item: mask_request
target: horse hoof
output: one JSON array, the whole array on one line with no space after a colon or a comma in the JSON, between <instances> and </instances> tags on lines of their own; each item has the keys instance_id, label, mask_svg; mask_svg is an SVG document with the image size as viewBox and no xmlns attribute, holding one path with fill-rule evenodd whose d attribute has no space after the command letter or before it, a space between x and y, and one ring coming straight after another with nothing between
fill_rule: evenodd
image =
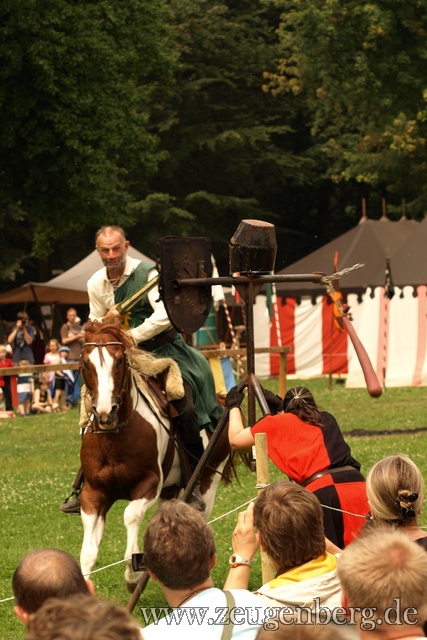
<instances>
[{"instance_id":1,"label":"horse hoof","mask_svg":"<svg viewBox=\"0 0 427 640\"><path fill-rule=\"evenodd\" d=\"M132 594L137 586L138 583L131 583L125 582L127 591Z\"/></svg>"}]
</instances>

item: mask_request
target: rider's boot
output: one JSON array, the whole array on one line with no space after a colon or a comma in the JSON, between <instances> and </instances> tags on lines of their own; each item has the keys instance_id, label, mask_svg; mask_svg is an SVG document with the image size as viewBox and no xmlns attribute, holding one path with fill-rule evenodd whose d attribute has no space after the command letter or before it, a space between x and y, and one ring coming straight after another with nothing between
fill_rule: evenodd
<instances>
[{"instance_id":1,"label":"rider's boot","mask_svg":"<svg viewBox=\"0 0 427 640\"><path fill-rule=\"evenodd\" d=\"M80 495L84 480L83 468L81 466L72 485L72 492L59 507L61 512L71 515L80 515L81 512L80 507ZM88 414L85 401L86 395L86 388L84 384L82 384L81 389L80 416L79 420L80 436L83 439L84 434L87 427L91 420L91 416Z\"/></svg>"},{"instance_id":2,"label":"rider's boot","mask_svg":"<svg viewBox=\"0 0 427 640\"><path fill-rule=\"evenodd\" d=\"M66 499L59 507L61 512L71 515L80 515L81 512L80 507L80 495L84 480L83 469L80 467L72 486L73 490L71 494Z\"/></svg>"},{"instance_id":3,"label":"rider's boot","mask_svg":"<svg viewBox=\"0 0 427 640\"><path fill-rule=\"evenodd\" d=\"M185 484L187 484L190 477L193 473L204 451L203 441L202 440L196 412L192 397L192 389L188 382L184 380L185 395L182 399L171 402L179 415L175 418L178 432L178 438L187 454L188 465L181 463ZM201 511L206 511L206 504L202 495L199 480L195 486L193 491L186 502Z\"/></svg>"},{"instance_id":4,"label":"rider's boot","mask_svg":"<svg viewBox=\"0 0 427 640\"><path fill-rule=\"evenodd\" d=\"M80 491L76 493L73 492L59 507L61 512L71 515L81 515L80 502Z\"/></svg>"}]
</instances>

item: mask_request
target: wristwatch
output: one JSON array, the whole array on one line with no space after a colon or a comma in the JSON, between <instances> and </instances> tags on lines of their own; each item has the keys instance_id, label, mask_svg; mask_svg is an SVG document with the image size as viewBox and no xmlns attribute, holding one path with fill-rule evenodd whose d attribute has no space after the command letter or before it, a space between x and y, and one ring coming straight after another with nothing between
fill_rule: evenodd
<instances>
[{"instance_id":1,"label":"wristwatch","mask_svg":"<svg viewBox=\"0 0 427 640\"><path fill-rule=\"evenodd\" d=\"M250 560L241 556L236 554L232 554L229 559L229 565L234 568L241 565L251 567L252 565L252 560Z\"/></svg>"}]
</instances>

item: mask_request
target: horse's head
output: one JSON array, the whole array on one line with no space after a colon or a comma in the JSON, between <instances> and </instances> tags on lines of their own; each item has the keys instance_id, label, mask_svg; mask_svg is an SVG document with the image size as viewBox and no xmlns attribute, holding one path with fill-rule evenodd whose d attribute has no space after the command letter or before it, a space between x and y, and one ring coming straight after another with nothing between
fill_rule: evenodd
<instances>
[{"instance_id":1,"label":"horse's head","mask_svg":"<svg viewBox=\"0 0 427 640\"><path fill-rule=\"evenodd\" d=\"M85 341L81 355L81 372L90 400L91 409L101 430L109 431L117 428L119 421L125 419L120 410L125 401L130 402L129 397L125 397L129 392L129 381L127 355L127 348L131 346L131 341L118 325L107 325L96 321L87 323L86 328Z\"/></svg>"}]
</instances>

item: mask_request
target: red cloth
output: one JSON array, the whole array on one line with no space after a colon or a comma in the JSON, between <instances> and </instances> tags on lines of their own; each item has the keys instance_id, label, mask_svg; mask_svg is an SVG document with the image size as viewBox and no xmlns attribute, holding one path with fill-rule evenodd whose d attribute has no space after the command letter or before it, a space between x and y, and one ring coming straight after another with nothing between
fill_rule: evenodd
<instances>
[{"instance_id":1,"label":"red cloth","mask_svg":"<svg viewBox=\"0 0 427 640\"><path fill-rule=\"evenodd\" d=\"M326 474L307 485L307 490L315 494L323 506L325 533L328 538L342 548L356 537L365 520L361 516L365 516L369 510L366 493L364 478L359 472L360 464L354 459L334 417L326 412L320 412L322 427L305 423L293 413L287 413L264 417L251 428L252 435L259 433L267 433L268 456L279 469L298 484L302 484L313 475L327 469L336 469L348 466L352 468L336 474ZM326 507L332 507L341 511L334 511Z\"/></svg>"},{"instance_id":2,"label":"red cloth","mask_svg":"<svg viewBox=\"0 0 427 640\"><path fill-rule=\"evenodd\" d=\"M269 457L283 473L296 482L301 484L314 473L328 468L332 462L326 449L322 432L319 427L305 423L292 413L287 413L274 416L266 416L255 424L251 429L252 434L261 433L267 433L268 451Z\"/></svg>"},{"instance_id":3,"label":"red cloth","mask_svg":"<svg viewBox=\"0 0 427 640\"><path fill-rule=\"evenodd\" d=\"M14 364L10 358L6 358L4 361L0 360L0 368L5 368L12 367L15 365ZM4 387L5 385L4 377L2 375L0 378L0 387Z\"/></svg>"}]
</instances>

